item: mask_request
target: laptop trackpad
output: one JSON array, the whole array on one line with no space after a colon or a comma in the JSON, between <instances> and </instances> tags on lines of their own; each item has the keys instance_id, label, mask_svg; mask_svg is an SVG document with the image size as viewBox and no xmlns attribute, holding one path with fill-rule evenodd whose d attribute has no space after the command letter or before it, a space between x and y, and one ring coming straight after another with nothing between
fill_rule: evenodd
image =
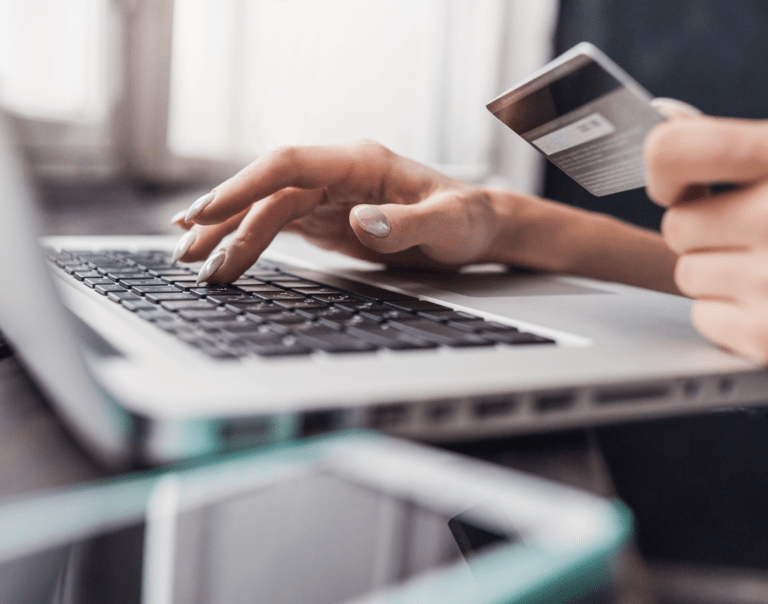
<instances>
[{"instance_id":1,"label":"laptop trackpad","mask_svg":"<svg viewBox=\"0 0 768 604\"><path fill-rule=\"evenodd\" d=\"M413 285L409 285L408 289L418 294L421 285L472 298L531 296L550 296L600 294L614 293L606 290L570 283L544 274L493 267L478 267L469 267L458 273L431 273L419 272ZM401 274L398 270L397 277L412 276L408 270Z\"/></svg>"}]
</instances>

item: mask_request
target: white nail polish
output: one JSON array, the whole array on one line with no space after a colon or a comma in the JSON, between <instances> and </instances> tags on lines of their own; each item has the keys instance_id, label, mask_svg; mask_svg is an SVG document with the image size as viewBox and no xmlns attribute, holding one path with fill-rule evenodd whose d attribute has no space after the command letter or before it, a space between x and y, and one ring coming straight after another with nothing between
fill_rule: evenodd
<instances>
[{"instance_id":1,"label":"white nail polish","mask_svg":"<svg viewBox=\"0 0 768 604\"><path fill-rule=\"evenodd\" d=\"M197 277L197 284L207 283L208 279L220 268L224 261L226 256L226 251L222 250L208 258L208 259L201 268Z\"/></svg>"},{"instance_id":2,"label":"white nail polish","mask_svg":"<svg viewBox=\"0 0 768 604\"><path fill-rule=\"evenodd\" d=\"M216 195L213 191L202 196L196 200L185 214L185 221L190 221L209 205L214 199Z\"/></svg>"},{"instance_id":3,"label":"white nail polish","mask_svg":"<svg viewBox=\"0 0 768 604\"><path fill-rule=\"evenodd\" d=\"M197 232L193 230L190 230L181 237L176 246L173 252L171 262L176 263L189 249L194 243L197 238Z\"/></svg>"},{"instance_id":4,"label":"white nail polish","mask_svg":"<svg viewBox=\"0 0 768 604\"><path fill-rule=\"evenodd\" d=\"M391 226L388 217L378 207L369 205L355 207L354 213L357 220L364 231L376 237L383 238L388 236L391 230Z\"/></svg>"},{"instance_id":5,"label":"white nail polish","mask_svg":"<svg viewBox=\"0 0 768 604\"><path fill-rule=\"evenodd\" d=\"M170 220L171 225L172 224L176 224L181 222L184 221L186 214L188 210L182 210L174 214Z\"/></svg>"}]
</instances>

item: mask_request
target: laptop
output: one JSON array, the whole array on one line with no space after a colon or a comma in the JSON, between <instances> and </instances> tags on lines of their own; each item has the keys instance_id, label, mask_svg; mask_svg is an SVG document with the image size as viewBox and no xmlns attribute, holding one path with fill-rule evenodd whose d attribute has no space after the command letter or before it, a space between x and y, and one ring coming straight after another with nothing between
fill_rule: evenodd
<instances>
[{"instance_id":1,"label":"laptop","mask_svg":"<svg viewBox=\"0 0 768 604\"><path fill-rule=\"evenodd\" d=\"M157 464L242 446L251 446L349 428L370 428L428 442L452 442L659 417L727 406L763 403L768 387L768 372L707 342L689 324L690 301L685 298L581 278L516 271L500 266L475 266L456 274L392 271L318 250L294 236L280 236L242 280L228 287L196 288L194 282L195 268L168 264L176 237L60 237L38 240L38 211L5 121L0 129L0 178L4 191L2 198L0 327L72 431L106 464Z\"/></svg>"}]
</instances>

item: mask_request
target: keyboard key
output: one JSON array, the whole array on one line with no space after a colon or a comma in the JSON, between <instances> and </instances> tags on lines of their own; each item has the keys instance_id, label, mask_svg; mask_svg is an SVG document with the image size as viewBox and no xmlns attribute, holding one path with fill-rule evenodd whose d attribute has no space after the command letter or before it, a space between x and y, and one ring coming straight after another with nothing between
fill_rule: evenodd
<instances>
[{"instance_id":1,"label":"keyboard key","mask_svg":"<svg viewBox=\"0 0 768 604\"><path fill-rule=\"evenodd\" d=\"M124 270L111 270L107 272L107 276L111 279L118 280L128 278L128 279L132 278L139 279L148 278L152 278L148 274L138 269L132 269Z\"/></svg>"},{"instance_id":2,"label":"keyboard key","mask_svg":"<svg viewBox=\"0 0 768 604\"><path fill-rule=\"evenodd\" d=\"M417 315L406 311L383 307L372 309L368 308L359 310L361 316L375 320L379 322L383 322L388 320L397 321L405 321L416 320L421 318Z\"/></svg>"},{"instance_id":3,"label":"keyboard key","mask_svg":"<svg viewBox=\"0 0 768 604\"><path fill-rule=\"evenodd\" d=\"M203 299L198 301L165 301L161 302L161 306L167 310L174 312L186 310L186 311L203 310L215 310L215 304L206 302Z\"/></svg>"},{"instance_id":4,"label":"keyboard key","mask_svg":"<svg viewBox=\"0 0 768 604\"><path fill-rule=\"evenodd\" d=\"M284 290L281 290L276 292L260 292L258 293L252 292L254 296L264 300L270 300L274 301L281 300L306 300L306 298L300 294Z\"/></svg>"},{"instance_id":5,"label":"keyboard key","mask_svg":"<svg viewBox=\"0 0 768 604\"><path fill-rule=\"evenodd\" d=\"M64 268L68 266L79 266L84 264L82 260L78 258L65 257L55 260L55 262L60 268Z\"/></svg>"},{"instance_id":6,"label":"keyboard key","mask_svg":"<svg viewBox=\"0 0 768 604\"><path fill-rule=\"evenodd\" d=\"M285 310L269 302L250 302L252 303L240 304L241 303L233 304L228 304L224 305L226 309L239 313L269 314L270 313L279 313Z\"/></svg>"},{"instance_id":7,"label":"keyboard key","mask_svg":"<svg viewBox=\"0 0 768 604\"><path fill-rule=\"evenodd\" d=\"M416 298L374 286L333 275L328 275L314 271L296 270L292 269L290 274L314 282L365 298L378 301L411 300L415 300Z\"/></svg>"},{"instance_id":8,"label":"keyboard key","mask_svg":"<svg viewBox=\"0 0 768 604\"><path fill-rule=\"evenodd\" d=\"M270 313L266 315L269 321L281 323L294 323L306 320L303 316L296 312L289 310L283 309L277 313Z\"/></svg>"},{"instance_id":9,"label":"keyboard key","mask_svg":"<svg viewBox=\"0 0 768 604\"><path fill-rule=\"evenodd\" d=\"M302 280L297 278L291 278L289 279L278 279L270 280L270 283L274 286L280 287L281 288L294 290L301 287L308 288L318 286L314 283L309 281Z\"/></svg>"},{"instance_id":10,"label":"keyboard key","mask_svg":"<svg viewBox=\"0 0 768 604\"><path fill-rule=\"evenodd\" d=\"M125 287L137 287L160 286L167 286L167 283L159 279L154 278L148 279L136 279L128 278L119 280L119 284Z\"/></svg>"},{"instance_id":11,"label":"keyboard key","mask_svg":"<svg viewBox=\"0 0 768 604\"><path fill-rule=\"evenodd\" d=\"M493 345L495 342L475 334L463 332L445 324L427 319L418 319L414 321L394 322L388 324L394 328L400 330L422 339L439 344L455 347L462 346L486 346Z\"/></svg>"},{"instance_id":12,"label":"keyboard key","mask_svg":"<svg viewBox=\"0 0 768 604\"><path fill-rule=\"evenodd\" d=\"M306 318L320 320L327 319L334 322L342 322L350 319L356 316L354 313L334 306L335 307L329 307L306 309L298 309L296 313Z\"/></svg>"},{"instance_id":13,"label":"keyboard key","mask_svg":"<svg viewBox=\"0 0 768 604\"><path fill-rule=\"evenodd\" d=\"M74 264L76 265L67 266L63 267L65 272L69 274L73 274L87 272L94 272L90 266L86 264Z\"/></svg>"},{"instance_id":14,"label":"keyboard key","mask_svg":"<svg viewBox=\"0 0 768 604\"><path fill-rule=\"evenodd\" d=\"M267 322L270 328L279 333L290 333L299 325L309 324L314 325L310 321L299 315L286 310L284 313L274 314L264 316L262 320ZM250 314L245 316L250 318Z\"/></svg>"},{"instance_id":15,"label":"keyboard key","mask_svg":"<svg viewBox=\"0 0 768 604\"><path fill-rule=\"evenodd\" d=\"M335 306L354 312L363 312L369 310L378 310L391 309L391 307L385 307L382 302L358 300L359 301L339 302L335 303Z\"/></svg>"},{"instance_id":16,"label":"keyboard key","mask_svg":"<svg viewBox=\"0 0 768 604\"><path fill-rule=\"evenodd\" d=\"M109 292L107 295L108 299L118 303L124 300L132 300L137 301L143 299L135 293L129 292Z\"/></svg>"},{"instance_id":17,"label":"keyboard key","mask_svg":"<svg viewBox=\"0 0 768 604\"><path fill-rule=\"evenodd\" d=\"M377 346L392 349L414 349L435 348L436 344L414 336L386 325L368 322L356 325L350 325L347 329L348 333Z\"/></svg>"},{"instance_id":18,"label":"keyboard key","mask_svg":"<svg viewBox=\"0 0 768 604\"><path fill-rule=\"evenodd\" d=\"M138 310L136 315L150 322L163 321L174 321L178 320L176 315L158 308L147 310Z\"/></svg>"},{"instance_id":19,"label":"keyboard key","mask_svg":"<svg viewBox=\"0 0 768 604\"><path fill-rule=\"evenodd\" d=\"M242 293L237 289L228 285L211 285L213 286L208 286L193 288L189 291L201 296L218 295L234 295Z\"/></svg>"},{"instance_id":20,"label":"keyboard key","mask_svg":"<svg viewBox=\"0 0 768 604\"><path fill-rule=\"evenodd\" d=\"M374 351L377 347L369 342L360 339L346 333L342 333L323 326L315 326L312 328L295 332L296 341L305 346L318 350L331 353Z\"/></svg>"},{"instance_id":21,"label":"keyboard key","mask_svg":"<svg viewBox=\"0 0 768 604\"><path fill-rule=\"evenodd\" d=\"M182 289L169 285L165 284L163 285L141 286L133 286L131 290L139 294L160 293L183 293Z\"/></svg>"},{"instance_id":22,"label":"keyboard key","mask_svg":"<svg viewBox=\"0 0 768 604\"><path fill-rule=\"evenodd\" d=\"M387 305L402 310L414 312L439 311L442 312L452 311L454 309L438 304L423 300L413 300L409 301L398 301L386 302Z\"/></svg>"},{"instance_id":23,"label":"keyboard key","mask_svg":"<svg viewBox=\"0 0 768 604\"><path fill-rule=\"evenodd\" d=\"M173 277L161 276L162 280L169 283L177 286L193 288L197 286L197 281L196 276L186 276Z\"/></svg>"},{"instance_id":24,"label":"keyboard key","mask_svg":"<svg viewBox=\"0 0 768 604\"><path fill-rule=\"evenodd\" d=\"M82 271L78 271L71 274L76 278L81 281L85 279L99 279L99 280L103 278L102 274L97 271L89 270Z\"/></svg>"},{"instance_id":25,"label":"keyboard key","mask_svg":"<svg viewBox=\"0 0 768 604\"><path fill-rule=\"evenodd\" d=\"M339 331L345 331L349 326L363 324L378 324L371 319L365 318L360 315L356 315L350 313L345 316L343 315L335 317L318 317L317 322L323 325L330 327Z\"/></svg>"},{"instance_id":26,"label":"keyboard key","mask_svg":"<svg viewBox=\"0 0 768 604\"><path fill-rule=\"evenodd\" d=\"M149 293L145 294L145 298L154 302L171 301L195 301L200 299L193 294L177 291L178 292L158 293Z\"/></svg>"},{"instance_id":27,"label":"keyboard key","mask_svg":"<svg viewBox=\"0 0 768 604\"><path fill-rule=\"evenodd\" d=\"M231 320L233 321L219 322L207 322L201 326L205 328L212 328L219 329L225 335L233 336L236 338L243 334L254 333L259 332L260 326L252 321L241 321Z\"/></svg>"},{"instance_id":28,"label":"keyboard key","mask_svg":"<svg viewBox=\"0 0 768 604\"><path fill-rule=\"evenodd\" d=\"M183 310L178 313L178 316L189 321L209 321L232 320L238 315L222 309L209 308L208 310Z\"/></svg>"},{"instance_id":29,"label":"keyboard key","mask_svg":"<svg viewBox=\"0 0 768 604\"><path fill-rule=\"evenodd\" d=\"M230 304L249 304L261 301L261 300L250 295L238 294L232 294L228 295L212 295L206 296L206 299L217 304L223 305Z\"/></svg>"},{"instance_id":30,"label":"keyboard key","mask_svg":"<svg viewBox=\"0 0 768 604\"><path fill-rule=\"evenodd\" d=\"M312 298L324 302L331 304L357 303L365 300L359 297L344 293L337 293L333 294L323 294L313 295Z\"/></svg>"},{"instance_id":31,"label":"keyboard key","mask_svg":"<svg viewBox=\"0 0 768 604\"><path fill-rule=\"evenodd\" d=\"M275 293L284 292L285 290L275 286L264 283L259 284L247 284L243 285L237 284L238 289L246 292L253 293Z\"/></svg>"},{"instance_id":32,"label":"keyboard key","mask_svg":"<svg viewBox=\"0 0 768 604\"><path fill-rule=\"evenodd\" d=\"M87 278L83 280L84 284L93 289L96 285L114 285L115 283L114 281L104 278Z\"/></svg>"},{"instance_id":33,"label":"keyboard key","mask_svg":"<svg viewBox=\"0 0 768 604\"><path fill-rule=\"evenodd\" d=\"M302 299L292 300L284 300L278 299L272 300L276 305L286 309L299 310L321 309L327 307L326 303L303 298Z\"/></svg>"},{"instance_id":34,"label":"keyboard key","mask_svg":"<svg viewBox=\"0 0 768 604\"><path fill-rule=\"evenodd\" d=\"M338 294L339 292L330 288L326 288L317 286L315 287L291 287L290 290L301 294L309 296L313 296L323 294Z\"/></svg>"},{"instance_id":35,"label":"keyboard key","mask_svg":"<svg viewBox=\"0 0 768 604\"><path fill-rule=\"evenodd\" d=\"M285 338L277 334L268 333L270 334L243 334L237 337L236 343L243 343L248 350L258 355L263 356L303 355L311 353L310 349L300 344L292 337Z\"/></svg>"},{"instance_id":36,"label":"keyboard key","mask_svg":"<svg viewBox=\"0 0 768 604\"><path fill-rule=\"evenodd\" d=\"M153 275L159 278L170 277L176 277L180 278L187 277L195 278L194 275L185 269L176 267L177 268L158 268L149 270L148 272Z\"/></svg>"},{"instance_id":37,"label":"keyboard key","mask_svg":"<svg viewBox=\"0 0 768 604\"><path fill-rule=\"evenodd\" d=\"M270 287L265 281L253 278L244 277L239 279L231 284L241 289L244 286L261 286Z\"/></svg>"},{"instance_id":38,"label":"keyboard key","mask_svg":"<svg viewBox=\"0 0 768 604\"><path fill-rule=\"evenodd\" d=\"M96 292L102 295L106 295L111 292L128 292L125 288L113 283L107 285L103 284L96 284L94 288Z\"/></svg>"},{"instance_id":39,"label":"keyboard key","mask_svg":"<svg viewBox=\"0 0 768 604\"><path fill-rule=\"evenodd\" d=\"M156 309L158 307L151 302L147 301L143 299L137 300L123 300L120 302L122 306L131 311L148 310Z\"/></svg>"}]
</instances>

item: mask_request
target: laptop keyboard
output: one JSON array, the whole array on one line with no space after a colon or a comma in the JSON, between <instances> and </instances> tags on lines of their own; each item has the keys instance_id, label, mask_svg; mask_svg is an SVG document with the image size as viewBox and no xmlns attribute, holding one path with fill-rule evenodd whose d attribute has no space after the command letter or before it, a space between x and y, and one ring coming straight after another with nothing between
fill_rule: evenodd
<instances>
[{"instance_id":1,"label":"laptop keyboard","mask_svg":"<svg viewBox=\"0 0 768 604\"><path fill-rule=\"evenodd\" d=\"M169 253L162 251L129 252L125 251L49 251L48 259L68 274L118 305L212 357L234 359L255 355L263 357L305 355L320 351L327 353L367 353L380 349L399 350L431 350L440 347L481 347L555 344L553 340L428 301L348 279L260 262L232 284L198 286L193 269L171 264Z\"/></svg>"}]
</instances>

